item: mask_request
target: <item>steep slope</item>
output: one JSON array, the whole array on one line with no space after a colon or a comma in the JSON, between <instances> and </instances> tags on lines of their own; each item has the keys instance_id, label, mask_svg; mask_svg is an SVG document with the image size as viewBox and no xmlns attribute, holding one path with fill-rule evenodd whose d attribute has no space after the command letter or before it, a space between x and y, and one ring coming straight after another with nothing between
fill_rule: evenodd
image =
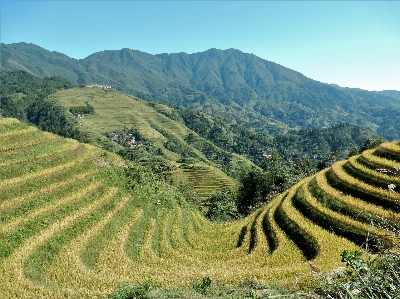
<instances>
[{"instance_id":1,"label":"steep slope","mask_svg":"<svg viewBox=\"0 0 400 299\"><path fill-rule=\"evenodd\" d=\"M203 197L209 195L216 190L234 186L236 182L218 169L224 169L233 176L237 176L240 169L245 165L253 164L243 157L223 150L198 135L180 123L175 121L156 111L155 107L160 110L173 109L160 104L156 105L114 90L105 91L100 88L89 88L85 87L65 90L49 95L49 101L55 102L57 106L63 107L70 118L74 118L72 113L68 111L71 107L90 105L94 110L94 115L86 115L82 118L77 119L81 131L87 133L89 142L116 151L121 150L122 146L111 141L106 137L105 133L133 128L137 130L141 136L150 142L149 146L154 156L159 156L168 161L177 168L172 172L172 177L176 182L183 181L192 181L195 189L199 191L199 195ZM195 162L191 163L190 167L182 168L185 164L181 162L182 157L192 157ZM201 172L202 180L194 180L190 178ZM134 156L141 148L129 149ZM192 137L189 142L188 136Z\"/></svg>"},{"instance_id":2,"label":"steep slope","mask_svg":"<svg viewBox=\"0 0 400 299\"><path fill-rule=\"evenodd\" d=\"M386 229L400 220L399 193L388 189L385 184L399 184L400 180L395 168L400 162L400 143L386 143L375 149L341 162L299 183L282 194L262 209L237 222L229 223L211 223L186 206L178 194L163 183L148 177L128 192L123 183L123 167L117 166L118 158L98 148L43 132L12 119L0 118L0 135L2 142L0 149L0 212L0 298L106 298L120 283L152 281L166 287L179 287L191 285L194 280L209 276L214 282L237 283L250 279L257 279L267 283L293 284L294 280L301 286L313 279L313 271L327 272L340 265L340 253L344 250L360 250L366 246L372 251L391 246L398 240ZM376 223L376 227L370 227L371 219ZM389 170L384 174L376 168Z\"/></svg>"},{"instance_id":3,"label":"steep slope","mask_svg":"<svg viewBox=\"0 0 400 299\"><path fill-rule=\"evenodd\" d=\"M64 76L77 84L86 83L95 83L108 84L146 100L154 100L171 105L203 110L210 113L222 116L232 121L245 123L256 128L268 128L265 123L283 123L292 127L301 126L315 127L328 126L340 122L350 122L354 124L368 126L389 140L395 139L400 133L396 124L397 118L393 119L400 111L400 104L397 93L380 93L341 88L311 80L299 73L274 63L262 59L252 54L247 54L235 49L222 50L212 49L199 53L190 54L182 53L153 55L134 50L124 49L117 51L104 51L93 54L82 60L75 60L59 54L48 51L34 45L20 44L2 45L2 65L9 69L25 69L40 76L51 74Z\"/></svg>"},{"instance_id":4,"label":"steep slope","mask_svg":"<svg viewBox=\"0 0 400 299\"><path fill-rule=\"evenodd\" d=\"M79 72L85 69L79 65L79 61L71 58L61 53L56 52L52 52L33 44L21 43L7 45L1 44L1 63L3 67L9 70L23 70L35 75L43 78L53 76L59 76L75 83L79 81Z\"/></svg>"}]
</instances>

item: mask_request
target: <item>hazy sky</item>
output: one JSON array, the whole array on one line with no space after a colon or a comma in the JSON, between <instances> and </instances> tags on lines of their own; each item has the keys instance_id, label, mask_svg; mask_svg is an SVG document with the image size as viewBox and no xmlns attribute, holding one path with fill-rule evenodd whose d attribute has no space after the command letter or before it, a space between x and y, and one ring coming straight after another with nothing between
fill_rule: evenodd
<instances>
[{"instance_id":1,"label":"hazy sky","mask_svg":"<svg viewBox=\"0 0 400 299\"><path fill-rule=\"evenodd\" d=\"M124 48L134 49L153 54L183 52L190 53L201 52L211 48L225 49L235 48L247 53L252 53L264 59L275 62L302 73L307 77L326 83L334 83L344 87L355 87L371 90L393 89L400 90L400 1L357 1L353 2L343 1L280 1L119 1L35 1L4 0L0 1L1 10L1 42L7 44L19 42L34 43L46 49L63 53L78 60L100 50L118 50Z\"/></svg>"}]
</instances>

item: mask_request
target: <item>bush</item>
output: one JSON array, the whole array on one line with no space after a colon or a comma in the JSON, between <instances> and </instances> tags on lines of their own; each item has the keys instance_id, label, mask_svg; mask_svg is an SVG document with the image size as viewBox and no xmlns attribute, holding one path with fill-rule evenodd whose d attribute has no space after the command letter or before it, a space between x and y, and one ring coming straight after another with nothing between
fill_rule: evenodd
<instances>
[{"instance_id":1,"label":"bush","mask_svg":"<svg viewBox=\"0 0 400 299\"><path fill-rule=\"evenodd\" d=\"M73 106L69 108L69 110L72 114L76 114L77 113L91 115L95 114L94 109L94 107L87 103L86 102L86 106Z\"/></svg>"},{"instance_id":2,"label":"bush","mask_svg":"<svg viewBox=\"0 0 400 299\"><path fill-rule=\"evenodd\" d=\"M357 252L350 252L346 250L341 254L342 261L346 263L347 271L344 275L338 275L317 290L317 293L324 298L348 298L361 299L368 298L373 299L400 298L400 253L390 251L373 258L365 259L361 257L361 253Z\"/></svg>"},{"instance_id":3,"label":"bush","mask_svg":"<svg viewBox=\"0 0 400 299\"><path fill-rule=\"evenodd\" d=\"M177 190L182 194L186 201L187 202L195 206L199 206L201 201L201 199L199 195L197 193L194 188L193 183L185 181L182 182L181 181L177 187Z\"/></svg>"},{"instance_id":4,"label":"bush","mask_svg":"<svg viewBox=\"0 0 400 299\"><path fill-rule=\"evenodd\" d=\"M227 221L239 218L238 217L238 212L237 207L235 201L235 192L231 189L221 191L216 191L206 199L206 206L209 208L205 216L211 220L218 221Z\"/></svg>"},{"instance_id":5,"label":"bush","mask_svg":"<svg viewBox=\"0 0 400 299\"><path fill-rule=\"evenodd\" d=\"M205 295L208 293L211 286L212 280L208 277L204 277L201 282L194 285L194 287L195 291L203 295Z\"/></svg>"},{"instance_id":6,"label":"bush","mask_svg":"<svg viewBox=\"0 0 400 299\"><path fill-rule=\"evenodd\" d=\"M118 289L107 298L109 299L145 299L150 297L146 294L157 286L153 283L149 282L145 282L141 284L124 284L117 288Z\"/></svg>"},{"instance_id":7,"label":"bush","mask_svg":"<svg viewBox=\"0 0 400 299\"><path fill-rule=\"evenodd\" d=\"M182 163L193 164L199 162L199 159L192 157L184 157L186 158L181 158L178 160L177 161L178 163Z\"/></svg>"}]
</instances>

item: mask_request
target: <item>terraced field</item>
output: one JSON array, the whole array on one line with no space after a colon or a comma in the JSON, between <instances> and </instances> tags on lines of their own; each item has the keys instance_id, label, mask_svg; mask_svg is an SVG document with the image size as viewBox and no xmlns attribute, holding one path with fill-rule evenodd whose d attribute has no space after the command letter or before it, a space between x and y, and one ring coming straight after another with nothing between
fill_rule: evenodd
<instances>
[{"instance_id":1,"label":"terraced field","mask_svg":"<svg viewBox=\"0 0 400 299\"><path fill-rule=\"evenodd\" d=\"M0 298L106 298L120 283L152 281L166 287L180 287L187 286L204 277L210 277L214 282L238 283L248 279L257 279L267 283L278 283L300 287L314 278L314 271L328 272L340 265L340 254L344 250L362 250L367 243L371 252L382 246L391 246L397 241L384 227L399 220L399 193L388 190L386 184L398 182L398 176L376 172L377 168L392 168L400 163L400 145L396 143L384 144L379 148L339 163L299 183L256 212L239 221L231 223L212 223L183 203L173 189L160 182L145 182L128 192L118 175L123 169L116 157L97 148L36 130L13 119L0 119ZM372 228L371 222L378 224Z\"/></svg>"},{"instance_id":2,"label":"terraced field","mask_svg":"<svg viewBox=\"0 0 400 299\"><path fill-rule=\"evenodd\" d=\"M223 172L218 170L218 165L205 156L202 152L187 143L185 139L189 134L193 134L198 140L207 141L181 123L171 119L156 110L169 111L170 107L160 104L150 104L133 96L114 90L105 91L100 88L71 88L52 94L49 99L65 109L69 118L74 116L67 110L74 106L85 106L88 102L94 109L96 115L86 115L81 119L79 129L89 135L89 143L96 145L101 145L105 143L112 146L116 149L121 149L120 145L110 141L105 137L103 133L114 131L120 131L125 128L135 128L147 139L151 141L153 148L162 150L164 157L174 165L180 166L176 161L180 159L181 155L165 148L164 143L169 140L181 147L186 148L188 152L205 162L210 170L201 172L202 180L193 180L194 177L198 177L198 171L183 170L178 167L174 174L176 178L194 183L195 189L200 191L200 196L207 197L220 187L226 188L236 184ZM231 163L233 167L241 167L238 165L251 165L250 161L233 153ZM213 145L215 151L225 151ZM214 183L217 178L218 184Z\"/></svg>"},{"instance_id":3,"label":"terraced field","mask_svg":"<svg viewBox=\"0 0 400 299\"><path fill-rule=\"evenodd\" d=\"M196 192L199 196L204 198L210 195L210 190L223 190L229 188L236 188L236 181L224 175L222 171L214 167L205 166L201 164L199 167L203 167L205 169L180 169L177 171L172 173L173 180L177 182L186 181L190 182L193 185Z\"/></svg>"}]
</instances>

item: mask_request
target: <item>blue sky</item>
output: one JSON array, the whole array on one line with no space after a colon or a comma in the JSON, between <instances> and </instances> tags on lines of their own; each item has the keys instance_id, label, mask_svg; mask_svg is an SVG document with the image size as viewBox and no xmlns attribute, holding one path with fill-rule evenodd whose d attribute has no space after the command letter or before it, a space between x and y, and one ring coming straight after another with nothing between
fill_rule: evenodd
<instances>
[{"instance_id":1,"label":"blue sky","mask_svg":"<svg viewBox=\"0 0 400 299\"><path fill-rule=\"evenodd\" d=\"M127 48L143 51L151 54L185 52L190 53L201 52L211 48L225 49L235 48L300 72L310 78L327 83L333 83L346 87L356 87L369 90L400 89L400 1L394 1L337 1L253 1L34 1L2 0L0 4L1 12L1 42L7 44L19 42L34 43L46 49L63 53L78 60L100 50L116 50Z\"/></svg>"}]
</instances>

